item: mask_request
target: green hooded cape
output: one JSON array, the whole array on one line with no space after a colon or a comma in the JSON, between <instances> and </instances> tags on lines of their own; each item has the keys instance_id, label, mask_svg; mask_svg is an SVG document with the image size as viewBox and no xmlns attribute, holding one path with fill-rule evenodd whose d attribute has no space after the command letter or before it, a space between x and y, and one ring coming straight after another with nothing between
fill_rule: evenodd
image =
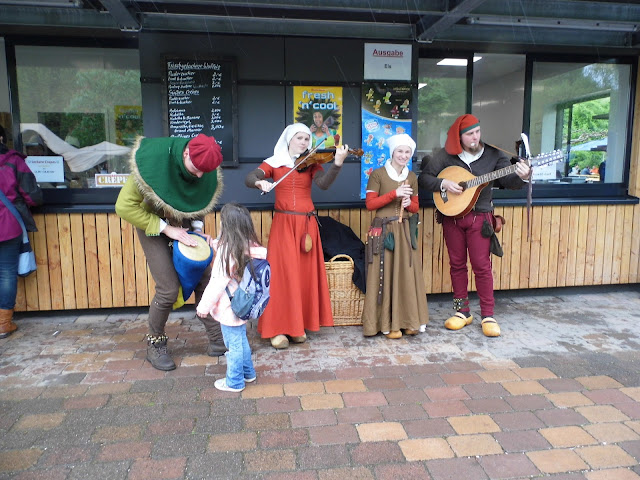
<instances>
[{"instance_id":1,"label":"green hooded cape","mask_svg":"<svg viewBox=\"0 0 640 480\"><path fill-rule=\"evenodd\" d=\"M140 137L137 141L132 151L130 162L130 168L138 187L145 198L154 209L163 211L167 217L173 218L179 221L200 218L213 210L222 190L222 174L218 169L205 173L199 178L189 173L184 165L183 152L190 139L177 137L145 138Z\"/></svg>"}]
</instances>

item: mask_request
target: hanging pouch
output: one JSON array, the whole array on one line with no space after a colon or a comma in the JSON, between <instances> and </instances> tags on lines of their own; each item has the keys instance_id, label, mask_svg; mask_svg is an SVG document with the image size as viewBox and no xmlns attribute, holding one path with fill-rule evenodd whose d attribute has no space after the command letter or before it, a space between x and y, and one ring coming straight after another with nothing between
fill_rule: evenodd
<instances>
[{"instance_id":1,"label":"hanging pouch","mask_svg":"<svg viewBox=\"0 0 640 480\"><path fill-rule=\"evenodd\" d=\"M495 255L499 257L503 257L503 250L499 241L495 233L491 236L490 241L490 252Z\"/></svg>"},{"instance_id":2,"label":"hanging pouch","mask_svg":"<svg viewBox=\"0 0 640 480\"><path fill-rule=\"evenodd\" d=\"M500 243L493 226L489 222L485 217L481 231L481 235L485 238L490 238L490 252L495 255L499 257L503 257L503 250Z\"/></svg>"},{"instance_id":3,"label":"hanging pouch","mask_svg":"<svg viewBox=\"0 0 640 480\"><path fill-rule=\"evenodd\" d=\"M482 237L486 238L490 238L495 233L494 230L493 226L489 223L487 219L485 218L482 226L481 233Z\"/></svg>"},{"instance_id":4,"label":"hanging pouch","mask_svg":"<svg viewBox=\"0 0 640 480\"><path fill-rule=\"evenodd\" d=\"M312 238L308 233L304 233L301 238L301 244L300 242L301 249L303 253L307 253L311 251L313 244Z\"/></svg>"},{"instance_id":5,"label":"hanging pouch","mask_svg":"<svg viewBox=\"0 0 640 480\"><path fill-rule=\"evenodd\" d=\"M395 239L393 233L394 232L388 232L388 233L385 238L383 244L384 244L384 248L390 251L394 251L395 245Z\"/></svg>"},{"instance_id":6,"label":"hanging pouch","mask_svg":"<svg viewBox=\"0 0 640 480\"><path fill-rule=\"evenodd\" d=\"M418 246L417 240L419 231L418 232L419 218L419 214L415 213L409 217L409 229L410 233L411 245L414 250L417 250Z\"/></svg>"}]
</instances>

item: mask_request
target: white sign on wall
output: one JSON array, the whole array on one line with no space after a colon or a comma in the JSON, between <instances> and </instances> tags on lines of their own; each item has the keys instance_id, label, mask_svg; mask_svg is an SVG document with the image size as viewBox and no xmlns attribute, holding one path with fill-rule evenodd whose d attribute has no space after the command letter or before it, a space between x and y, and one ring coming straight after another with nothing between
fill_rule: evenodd
<instances>
[{"instance_id":1,"label":"white sign on wall","mask_svg":"<svg viewBox=\"0 0 640 480\"><path fill-rule=\"evenodd\" d=\"M365 43L364 50L364 80L396 80L411 81L412 52L412 45L408 44Z\"/></svg>"},{"instance_id":2,"label":"white sign on wall","mask_svg":"<svg viewBox=\"0 0 640 480\"><path fill-rule=\"evenodd\" d=\"M555 180L557 177L556 168L555 164L550 164L552 165L536 166L533 170L533 177L532 175L533 180Z\"/></svg>"},{"instance_id":3,"label":"white sign on wall","mask_svg":"<svg viewBox=\"0 0 640 480\"><path fill-rule=\"evenodd\" d=\"M63 156L27 156L25 160L26 163L35 176L38 183L45 182L57 183L64 182L64 175Z\"/></svg>"}]
</instances>

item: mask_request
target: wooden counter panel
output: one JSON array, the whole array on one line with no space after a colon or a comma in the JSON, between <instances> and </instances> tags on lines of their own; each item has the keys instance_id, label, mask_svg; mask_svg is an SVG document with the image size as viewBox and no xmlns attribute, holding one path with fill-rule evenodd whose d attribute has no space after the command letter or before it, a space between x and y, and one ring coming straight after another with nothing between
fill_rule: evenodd
<instances>
[{"instance_id":1,"label":"wooden counter panel","mask_svg":"<svg viewBox=\"0 0 640 480\"><path fill-rule=\"evenodd\" d=\"M527 241L527 210L522 207L500 207L495 210L508 221L499 236L505 255L501 258L492 256L495 290L610 284L640 283L640 205L568 206L539 206L532 209L531 241ZM16 311L37 311L144 306L151 303L155 284L149 272L135 229L116 215L96 213L74 214L55 213L34 215L39 231L30 235L38 266L37 272L26 279L19 279ZM422 261L425 286L428 293L451 292L448 257L441 226L436 222L433 208L424 208L420 213L419 237L422 241L416 256ZM320 210L319 215L327 215L351 227L364 242L373 214L365 209ZM264 244L268 243L273 213L269 211L252 211L251 215L259 237ZM205 233L217 236L218 212L205 218ZM471 274L468 287L473 290L475 285Z\"/></svg>"}]
</instances>

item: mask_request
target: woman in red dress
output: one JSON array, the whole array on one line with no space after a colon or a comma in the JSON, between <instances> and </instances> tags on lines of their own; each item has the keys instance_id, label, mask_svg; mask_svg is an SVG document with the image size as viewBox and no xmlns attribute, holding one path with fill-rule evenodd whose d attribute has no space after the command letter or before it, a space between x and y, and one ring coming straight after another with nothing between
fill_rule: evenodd
<instances>
[{"instance_id":1,"label":"woman in red dress","mask_svg":"<svg viewBox=\"0 0 640 480\"><path fill-rule=\"evenodd\" d=\"M275 187L274 215L269 237L267 258L271 264L272 278L270 288L271 299L257 326L262 338L269 338L273 347L277 349L287 348L290 340L294 343L306 342L306 331L318 331L320 326L333 326L333 320L323 254L315 208L311 198L312 182L325 191L335 180L348 153L348 145L337 147L334 162L326 173L321 165L313 164L302 171L294 170ZM297 159L309 149L311 133L307 125L296 123L286 127L274 148L274 155L266 159L259 167L248 174L245 181L246 186L268 192L274 188L274 184L293 169Z\"/></svg>"}]
</instances>

